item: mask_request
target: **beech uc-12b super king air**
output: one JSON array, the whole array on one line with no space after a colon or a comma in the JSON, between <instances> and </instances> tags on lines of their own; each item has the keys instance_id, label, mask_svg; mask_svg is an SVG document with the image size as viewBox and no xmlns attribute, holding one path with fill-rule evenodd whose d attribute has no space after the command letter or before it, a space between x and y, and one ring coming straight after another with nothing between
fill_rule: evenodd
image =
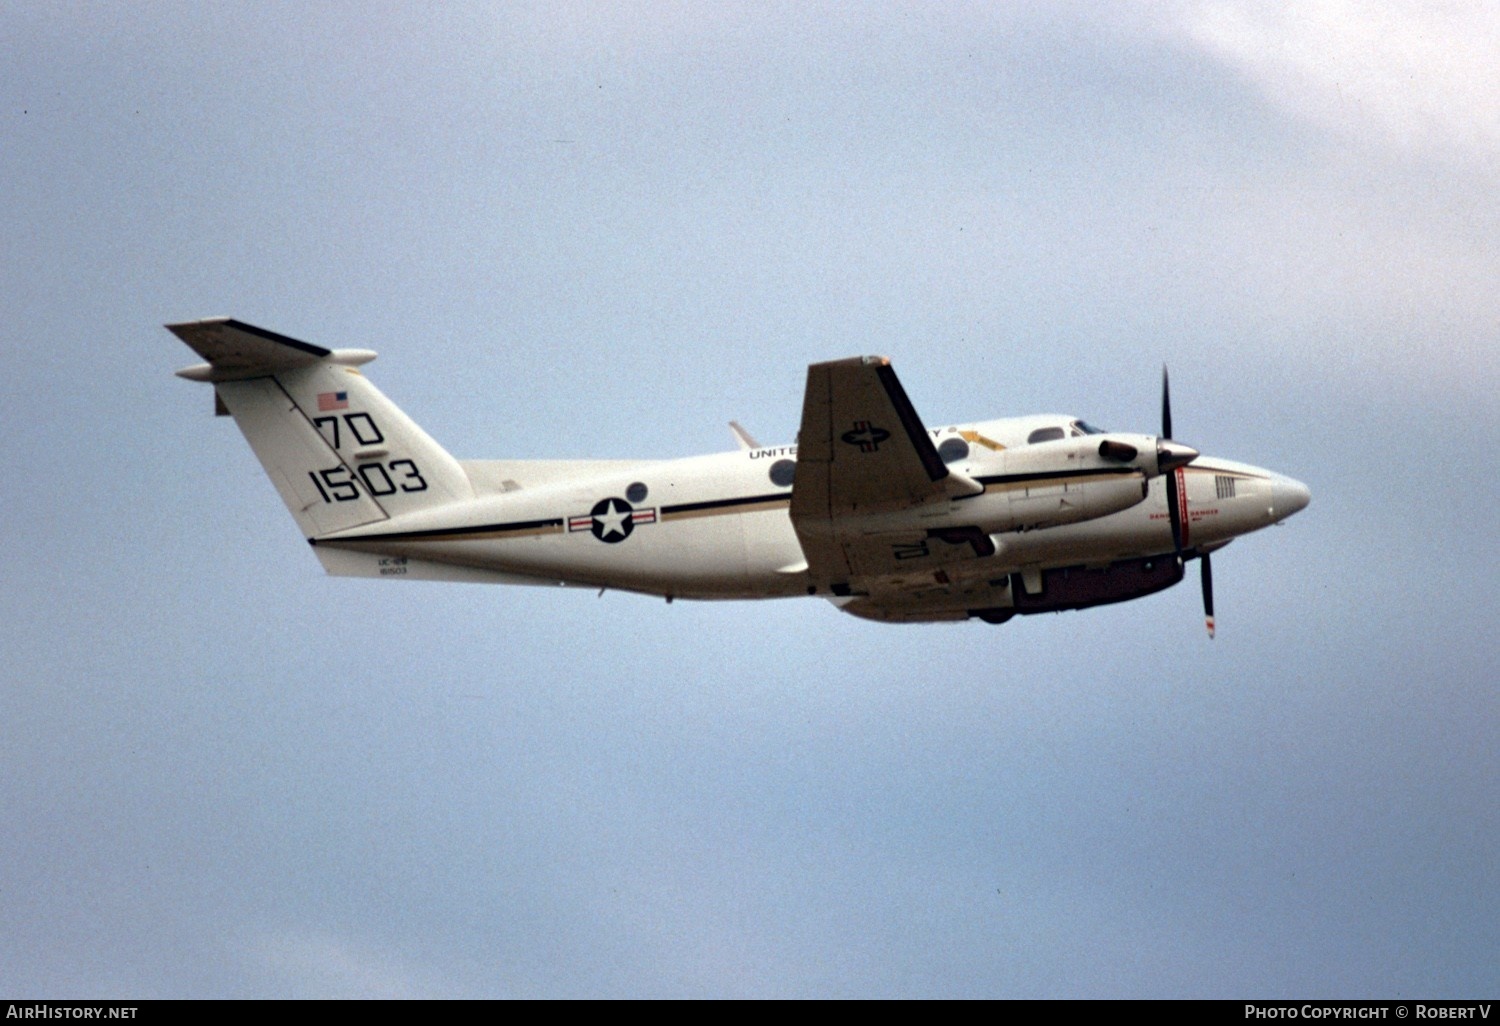
<instances>
[{"instance_id":1,"label":"beech uc-12b super king air","mask_svg":"<svg viewBox=\"0 0 1500 1026\"><path fill-rule=\"evenodd\" d=\"M739 450L673 460L455 460L358 370L377 355L367 349L324 349L224 317L167 326L206 361L178 372L184 378L214 384L217 413L232 415L324 567L332 575L616 589L672 598L729 600L818 595L854 615L885 622L1006 621L1014 615L1078 609L1145 596L1179 583L1187 560L1199 559L1208 632L1214 632L1210 554L1241 535L1281 521L1309 503L1304 484L1255 466L1209 458L1173 440L1165 370L1160 436L1106 432L1068 416L1028 416L931 429L921 421L887 359L865 356L809 366L797 445L765 447L732 422Z\"/></svg>"}]
</instances>

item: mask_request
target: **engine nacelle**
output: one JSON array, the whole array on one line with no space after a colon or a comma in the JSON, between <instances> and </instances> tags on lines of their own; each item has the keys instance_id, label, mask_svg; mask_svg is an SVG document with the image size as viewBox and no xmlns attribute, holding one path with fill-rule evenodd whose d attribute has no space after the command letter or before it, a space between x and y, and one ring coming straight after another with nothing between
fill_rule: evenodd
<instances>
[{"instance_id":1,"label":"engine nacelle","mask_svg":"<svg viewBox=\"0 0 1500 1026\"><path fill-rule=\"evenodd\" d=\"M998 474L986 473L981 479L988 495L1001 491L1008 499L1004 524L997 524L991 529L999 531L1039 529L1088 520L1125 510L1143 501L1148 493L1148 456L1138 455L1130 462L1108 454L1096 435L1018 448L1004 452ZM1135 455L1139 450L1134 446L1117 443Z\"/></svg>"},{"instance_id":2,"label":"engine nacelle","mask_svg":"<svg viewBox=\"0 0 1500 1026\"><path fill-rule=\"evenodd\" d=\"M1081 566L1046 570L1041 573L1041 589L1035 592L1028 592L1021 574L1010 575L1010 605L968 610L969 615L993 623L1001 623L1015 615L1080 609L1132 599L1164 590L1180 582L1184 575L1183 566L1172 554L1162 556L1118 561L1102 569L1093 569Z\"/></svg>"}]
</instances>

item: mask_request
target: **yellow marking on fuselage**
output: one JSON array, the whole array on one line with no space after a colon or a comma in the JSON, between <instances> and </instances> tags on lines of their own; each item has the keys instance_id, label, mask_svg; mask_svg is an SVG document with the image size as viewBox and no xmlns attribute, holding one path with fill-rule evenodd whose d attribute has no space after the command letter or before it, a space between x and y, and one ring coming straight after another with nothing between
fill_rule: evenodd
<instances>
[{"instance_id":1,"label":"yellow marking on fuselage","mask_svg":"<svg viewBox=\"0 0 1500 1026\"><path fill-rule=\"evenodd\" d=\"M970 430L959 431L960 436L971 443L981 445L993 451L1003 451L1005 446L976 431Z\"/></svg>"}]
</instances>

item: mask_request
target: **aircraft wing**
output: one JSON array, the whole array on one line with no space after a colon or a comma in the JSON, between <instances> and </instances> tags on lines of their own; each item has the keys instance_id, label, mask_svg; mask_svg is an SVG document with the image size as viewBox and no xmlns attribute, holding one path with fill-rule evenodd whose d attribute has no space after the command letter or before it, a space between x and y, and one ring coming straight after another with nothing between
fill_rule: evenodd
<instances>
[{"instance_id":1,"label":"aircraft wing","mask_svg":"<svg viewBox=\"0 0 1500 1026\"><path fill-rule=\"evenodd\" d=\"M790 514L814 578L843 585L852 577L887 572L913 558L925 565L978 555L985 543L964 538L954 544L927 546L921 511L946 512L955 497L982 492L982 486L945 465L887 359L880 357L861 357L809 366L798 446L798 460Z\"/></svg>"}]
</instances>

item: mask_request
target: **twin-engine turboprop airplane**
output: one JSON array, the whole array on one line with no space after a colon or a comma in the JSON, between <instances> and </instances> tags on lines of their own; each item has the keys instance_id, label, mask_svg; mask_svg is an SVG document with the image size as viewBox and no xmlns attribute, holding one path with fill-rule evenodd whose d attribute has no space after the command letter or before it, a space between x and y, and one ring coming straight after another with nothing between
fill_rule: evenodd
<instances>
[{"instance_id":1,"label":"twin-engine turboprop airplane","mask_svg":"<svg viewBox=\"0 0 1500 1026\"><path fill-rule=\"evenodd\" d=\"M1207 628L1214 632L1209 554L1241 535L1280 521L1307 505L1310 491L1300 482L1252 466L1209 458L1171 439L1170 406L1164 370L1162 435L1108 433L1068 416L1029 416L932 429L923 425L886 358L864 357L811 365L808 372L798 446L762 447L734 423L739 451L673 460L456 460L372 385L357 368L376 357L370 350L318 348L226 317L167 326L206 361L177 373L215 386L217 413L232 415L328 573L333 575L612 588L673 598L730 599L818 595L854 615L887 622L1006 621L1014 615L1082 608L1150 595L1182 580L1185 560L1200 558Z\"/></svg>"}]
</instances>

